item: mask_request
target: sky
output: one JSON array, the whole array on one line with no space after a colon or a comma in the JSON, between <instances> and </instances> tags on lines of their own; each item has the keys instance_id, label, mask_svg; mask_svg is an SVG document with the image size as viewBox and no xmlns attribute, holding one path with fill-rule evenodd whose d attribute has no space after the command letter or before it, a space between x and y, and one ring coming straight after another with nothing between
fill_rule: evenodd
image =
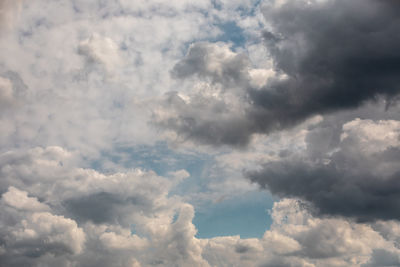
<instances>
[{"instance_id":1,"label":"sky","mask_svg":"<svg viewBox=\"0 0 400 267\"><path fill-rule=\"evenodd\" d=\"M400 267L400 2L393 0L112 0L0 0L0 267L111 267L145 267L149 266L188 267L252 266L263 267Z\"/></svg>"}]
</instances>

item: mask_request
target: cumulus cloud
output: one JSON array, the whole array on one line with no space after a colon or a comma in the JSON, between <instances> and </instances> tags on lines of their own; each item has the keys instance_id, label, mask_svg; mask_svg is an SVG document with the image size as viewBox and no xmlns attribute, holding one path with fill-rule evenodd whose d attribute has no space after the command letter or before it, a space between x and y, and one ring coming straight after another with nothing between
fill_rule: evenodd
<instances>
[{"instance_id":1,"label":"cumulus cloud","mask_svg":"<svg viewBox=\"0 0 400 267\"><path fill-rule=\"evenodd\" d=\"M238 84L245 83L243 85L247 83L248 73L247 67L249 66L248 57L243 54L239 54L232 52L226 44L197 43L190 46L187 56L175 65L172 71L172 76L181 79L196 75L201 78L209 78L214 83L221 83L228 87L237 86Z\"/></svg>"},{"instance_id":2,"label":"cumulus cloud","mask_svg":"<svg viewBox=\"0 0 400 267\"><path fill-rule=\"evenodd\" d=\"M385 221L379 220L372 224L360 223L341 218L314 218L313 211L307 203L296 199L283 199L275 203L271 212L273 222L262 238L243 239L238 236L231 236L202 239L196 237L197 228L193 225L194 207L169 194L176 180L156 176L153 172L136 171L125 173L103 174L88 168L79 168L73 158L77 156L59 147L50 147L45 149L37 148L28 152L10 151L2 155L1 191L3 191L0 202L0 260L8 266L78 265L83 266L224 266L381 266L389 262L393 265L399 264L399 251L396 244L400 238L400 224L396 221ZM71 198L76 202L76 208L69 208ZM178 174L187 176L182 169ZM79 211L78 202L85 212ZM104 215L100 215L100 208L104 210Z\"/></svg>"},{"instance_id":3,"label":"cumulus cloud","mask_svg":"<svg viewBox=\"0 0 400 267\"><path fill-rule=\"evenodd\" d=\"M44 204L39 202L36 198L28 197L28 196L27 192L19 190L16 188L12 186L10 186L7 192L2 195L2 200L3 198L4 203L10 206L19 210L41 211L45 211L49 209L49 207L48 206Z\"/></svg>"},{"instance_id":4,"label":"cumulus cloud","mask_svg":"<svg viewBox=\"0 0 400 267\"><path fill-rule=\"evenodd\" d=\"M194 211L192 206L181 202L179 198L167 196L175 181L160 177L154 173L137 170L125 173L103 174L91 169L83 169L75 166L77 155L58 147L49 147L44 149L38 148L28 151L8 151L1 156L1 191L3 191L1 202L2 215L0 220L4 262L15 264L25 262L38 263L45 262L47 257L55 257L59 262L70 261L73 256L82 266L92 266L104 261L101 266L126 266L138 257L146 266L159 264L187 266L206 266L201 254L200 242L195 238L196 230L192 222ZM91 259L91 253L99 253L112 258L105 260L101 256ZM176 175L187 176L186 172L182 170ZM119 264L111 263L120 256ZM148 253L140 254L149 249ZM70 254L80 254L75 257Z\"/></svg>"},{"instance_id":5,"label":"cumulus cloud","mask_svg":"<svg viewBox=\"0 0 400 267\"><path fill-rule=\"evenodd\" d=\"M244 145L248 143L248 122L244 119L243 114L240 109L241 105L235 97L227 98L225 93L222 98L218 89L211 88L207 85L199 85L204 89L193 93L187 98L175 92L168 93L160 102L161 105L154 109L153 114L153 123L160 127L172 130L174 134L172 139L179 142L192 140L215 145L219 145L225 143L235 145Z\"/></svg>"},{"instance_id":6,"label":"cumulus cloud","mask_svg":"<svg viewBox=\"0 0 400 267\"><path fill-rule=\"evenodd\" d=\"M196 83L191 92L187 94L174 92L168 92L160 102L159 106L153 113L153 123L160 127L171 130L176 133L178 141L197 141L203 143L215 145L225 144L243 146L249 142L251 131L251 122L247 120L245 111L249 105L244 100L245 96L240 88L252 80L249 74L250 66L246 55L232 52L227 44L195 43L190 47L186 58L176 64L171 73L175 77L184 79L193 76L205 79L204 83Z\"/></svg>"},{"instance_id":7,"label":"cumulus cloud","mask_svg":"<svg viewBox=\"0 0 400 267\"><path fill-rule=\"evenodd\" d=\"M43 199L62 209L71 217L81 222L90 221L96 223L118 223L125 226L129 226L133 217L139 219L141 213L144 217L149 216L156 210L164 208L168 205L174 207L174 201L166 198L170 184L167 180L161 178L151 172L144 172L138 169L127 173L118 173L111 175L105 175L90 169L72 168L75 155L59 147L49 147L44 149L40 148L33 149L28 152L22 151L10 151L0 156L2 164L0 190L4 192L11 184L22 190L29 190L30 194ZM6 200L12 204L12 199L6 194ZM23 201L18 204L23 206Z\"/></svg>"},{"instance_id":8,"label":"cumulus cloud","mask_svg":"<svg viewBox=\"0 0 400 267\"><path fill-rule=\"evenodd\" d=\"M240 237L222 237L209 239L203 255L212 262L218 262L217 266L241 266L245 265L254 266L382 266L387 260L377 255L396 255L398 250L395 244L385 238L381 232L366 224L359 224L341 219L314 218L305 204L295 199L284 199L275 203L272 212L273 223L270 230L267 230L262 239L240 239ZM398 264L398 257L394 256L389 260L394 266ZM379 222L386 225L391 225L385 222ZM220 256L226 254L226 259Z\"/></svg>"},{"instance_id":9,"label":"cumulus cloud","mask_svg":"<svg viewBox=\"0 0 400 267\"><path fill-rule=\"evenodd\" d=\"M399 28L398 15L400 8L397 2L391 1L338 1L296 1L288 2L278 7L265 7L264 14L272 29L264 33L264 37L277 71L281 71L287 75L287 79L272 82L266 86L265 90L250 90L251 98L261 110L261 114L273 114L277 119L278 126L285 127L316 113L324 113L336 110L358 107L364 102L380 95L392 97L399 92L397 77L399 66L397 49L400 39L391 37ZM296 19L289 20L290 16Z\"/></svg>"},{"instance_id":10,"label":"cumulus cloud","mask_svg":"<svg viewBox=\"0 0 400 267\"><path fill-rule=\"evenodd\" d=\"M0 55L0 76L11 81L14 93L10 95L9 83L3 80L0 84L0 108L3 112L7 104L18 102L17 89L20 85L16 78L18 76L27 89L26 97L19 106L6 116L2 113L0 140L1 146L9 148L23 144L29 147L59 145L73 149L90 156L98 156L100 150L110 149L117 144L131 145L154 144L162 138L148 126L151 112L150 102L158 95L177 87L169 73L175 63L182 55L186 45L194 40L216 38L221 32L216 24L229 19L224 17L227 13L237 15L236 7L222 10L214 10L212 17L206 10L214 8L211 1L197 1L193 3L178 1L163 3L159 1L114 1L105 3L93 0L87 1L67 1L61 4L53 1L42 0L34 2L25 1L20 5L21 15L14 28L0 39L0 49L5 52ZM2 1L5 7L16 5L17 1ZM14 9L6 7L4 15L8 16Z\"/></svg>"},{"instance_id":11,"label":"cumulus cloud","mask_svg":"<svg viewBox=\"0 0 400 267\"><path fill-rule=\"evenodd\" d=\"M42 258L48 256L64 259L70 255L81 253L84 248L85 238L84 231L79 227L75 221L63 216L52 214L49 206L41 202L35 197L28 197L28 192L20 190L12 186L2 195L0 206L2 215L0 219L0 238L3 252L0 255L1 263L10 266L23 266L33 264L37 261L40 263Z\"/></svg>"},{"instance_id":12,"label":"cumulus cloud","mask_svg":"<svg viewBox=\"0 0 400 267\"><path fill-rule=\"evenodd\" d=\"M240 87L238 95L242 103L241 116L231 115L234 119L227 123L205 123L200 115L191 115L192 127L182 128L172 122L162 126L202 143L240 145L248 143L250 137L256 133L264 133L289 128L314 115L330 113L339 110L356 108L381 96L392 99L399 93L398 83L399 63L398 47L400 43L396 33L399 29L398 17L400 6L394 1L359 0L350 2L338 0L328 1L293 1L289 2L273 1L266 3L263 10L269 30L265 30L263 36L274 68L263 72L271 75L265 83L250 82L256 79L246 56L240 53L228 52L215 45L200 43L191 46L185 58L176 64L172 72L173 76L181 79L196 76L211 82L221 84L223 88ZM212 128L223 128L213 134L215 141L210 141L207 130L200 131L196 125L201 125L212 132ZM225 133L228 129L238 135L234 140ZM174 122L182 122L183 113L175 117ZM212 109L213 105L205 105L204 109ZM254 86L258 84L266 84L261 88ZM236 123L239 119L246 123Z\"/></svg>"},{"instance_id":13,"label":"cumulus cloud","mask_svg":"<svg viewBox=\"0 0 400 267\"><path fill-rule=\"evenodd\" d=\"M308 145L305 153L300 153L266 163L261 170L248 173L251 180L268 189L273 193L282 196L299 197L312 203L317 209L316 213L330 215L339 215L354 218L361 221L373 221L379 219L400 219L395 208L400 202L397 185L399 174L399 144L400 125L397 120L376 121L356 119L343 125L343 130L337 133L339 139L337 144L329 144L329 139L334 140L329 129L322 127L309 132L307 138Z\"/></svg>"}]
</instances>

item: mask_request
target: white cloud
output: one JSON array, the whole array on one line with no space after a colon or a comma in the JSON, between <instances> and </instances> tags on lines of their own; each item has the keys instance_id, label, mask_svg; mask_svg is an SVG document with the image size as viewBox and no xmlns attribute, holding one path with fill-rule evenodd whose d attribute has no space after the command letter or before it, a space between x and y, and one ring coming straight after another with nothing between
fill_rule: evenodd
<instances>
[{"instance_id":1,"label":"white cloud","mask_svg":"<svg viewBox=\"0 0 400 267\"><path fill-rule=\"evenodd\" d=\"M119 48L117 44L113 40L109 38L100 36L95 33L88 39L81 41L78 47L78 53L84 55L87 59L88 64L98 63L100 64L104 64L107 71L112 72L116 68L120 67L122 63L122 59L119 53Z\"/></svg>"},{"instance_id":2,"label":"white cloud","mask_svg":"<svg viewBox=\"0 0 400 267\"><path fill-rule=\"evenodd\" d=\"M47 212L37 212L27 216L27 217L21 221L21 225L11 232L16 242L16 246L23 243L44 244L46 250L48 250L51 254L52 249L56 249L55 253L59 253L57 250L60 249L64 250L68 253L80 253L83 249L85 238L84 232L81 230L73 220L65 218L62 216L53 215ZM61 248L57 247L62 246Z\"/></svg>"},{"instance_id":3,"label":"white cloud","mask_svg":"<svg viewBox=\"0 0 400 267\"><path fill-rule=\"evenodd\" d=\"M28 196L27 192L19 190L16 188L12 186L10 186L7 192L2 195L2 198L4 202L8 205L12 207L20 210L37 211L43 211L50 210L48 206L44 204L39 202L36 198L28 197Z\"/></svg>"},{"instance_id":4,"label":"white cloud","mask_svg":"<svg viewBox=\"0 0 400 267\"><path fill-rule=\"evenodd\" d=\"M375 121L367 119L368 120L362 120L358 118L343 125L343 132L341 136L341 141L346 143L347 142L355 142L362 152L365 153L371 154L383 151L390 147L396 147L400 146L400 121L394 120L385 120Z\"/></svg>"},{"instance_id":5,"label":"white cloud","mask_svg":"<svg viewBox=\"0 0 400 267\"><path fill-rule=\"evenodd\" d=\"M5 30L3 29L9 30L14 24L19 16L19 13L21 8L21 4L22 0L1 0L0 3L0 29Z\"/></svg>"},{"instance_id":6,"label":"white cloud","mask_svg":"<svg viewBox=\"0 0 400 267\"><path fill-rule=\"evenodd\" d=\"M48 257L54 257L58 258L62 261L74 254L78 255L84 250L85 242L85 234L82 228L78 227L77 223L73 220L62 216L53 214L51 208L34 197L28 197L28 192L20 190L12 186L10 186L7 192L2 195L0 204L0 208L2 215L0 219L0 240L2 240L2 247L3 251L0 256L2 263L12 266L16 266L22 264L34 264L37 260L39 265Z\"/></svg>"},{"instance_id":7,"label":"white cloud","mask_svg":"<svg viewBox=\"0 0 400 267\"><path fill-rule=\"evenodd\" d=\"M14 99L13 92L12 84L10 80L6 78L0 77L0 102L3 107L8 105L12 103Z\"/></svg>"}]
</instances>

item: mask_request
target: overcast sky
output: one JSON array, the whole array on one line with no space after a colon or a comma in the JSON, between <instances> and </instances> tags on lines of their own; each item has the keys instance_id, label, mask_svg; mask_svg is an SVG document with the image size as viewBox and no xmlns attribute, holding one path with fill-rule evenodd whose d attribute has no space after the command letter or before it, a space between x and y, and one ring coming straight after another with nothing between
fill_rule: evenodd
<instances>
[{"instance_id":1,"label":"overcast sky","mask_svg":"<svg viewBox=\"0 0 400 267\"><path fill-rule=\"evenodd\" d=\"M36 0L0 0L0 267L145 267L149 266L208 267L214 266L305 267L365 267L400 266L400 2L395 0Z\"/></svg>"}]
</instances>

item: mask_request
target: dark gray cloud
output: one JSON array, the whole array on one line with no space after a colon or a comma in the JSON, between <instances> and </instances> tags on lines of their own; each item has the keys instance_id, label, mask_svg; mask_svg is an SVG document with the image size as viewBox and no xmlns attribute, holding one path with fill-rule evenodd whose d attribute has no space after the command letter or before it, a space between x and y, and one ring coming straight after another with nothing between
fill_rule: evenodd
<instances>
[{"instance_id":1,"label":"dark gray cloud","mask_svg":"<svg viewBox=\"0 0 400 267\"><path fill-rule=\"evenodd\" d=\"M83 222L90 221L97 224L106 223L110 223L123 225L125 224L129 225L124 218L128 212L141 212L151 210L152 202L145 195L129 196L128 197L103 191L96 193L79 197L70 198L64 201L63 205L70 216L78 222Z\"/></svg>"},{"instance_id":2,"label":"dark gray cloud","mask_svg":"<svg viewBox=\"0 0 400 267\"><path fill-rule=\"evenodd\" d=\"M264 32L264 37L277 71L288 75L287 79L271 81L263 90L249 90L250 98L255 102L255 110L249 115L255 120L261 131L268 130L272 127L279 128L288 127L314 114L319 114L342 109L354 108L380 95L384 95L390 98L399 92L400 53L398 49L400 42L400 36L396 33L400 32L400 3L395 1L357 0L353 1L331 0L316 4L307 5L305 1L291 1L278 8L265 7L264 14L267 20L272 25L272 31Z\"/></svg>"},{"instance_id":3,"label":"dark gray cloud","mask_svg":"<svg viewBox=\"0 0 400 267\"><path fill-rule=\"evenodd\" d=\"M382 178L366 174L352 175L346 170L342 170L337 166L338 162L333 162L327 165L319 164L315 166L311 166L303 162L280 162L267 164L262 171L250 174L251 180L258 183L263 187L268 188L272 193L288 197L300 197L313 203L321 214L334 215L342 215L348 217L354 217L361 221L368 221L378 219L400 219L400 213L397 208L400 204L400 173L395 174L382 181ZM338 161L343 160L339 157Z\"/></svg>"},{"instance_id":4,"label":"dark gray cloud","mask_svg":"<svg viewBox=\"0 0 400 267\"><path fill-rule=\"evenodd\" d=\"M216 145L235 145L242 146L248 142L253 133L264 133L289 128L316 114L325 114L337 111L357 108L369 101L373 101L382 96L390 103L400 91L400 35L400 3L396 1L358 0L353 1L335 0L321 1L289 1L282 4L266 4L263 11L270 30L263 32L264 40L273 63L275 71L278 75L274 78L270 78L264 88L256 88L252 85L249 73L250 64L242 54L230 53L203 43L193 45L185 58L177 64L172 71L173 77L183 79L194 76L219 84L226 90L235 91L234 86L241 88L238 98L243 104L237 108L243 112L226 112L224 117L230 118L219 122L215 120L204 120L200 112L194 107L188 112L177 109L178 115L160 125L165 128L171 129L183 136L201 143ZM234 140L228 132L236 134ZM181 127L189 122L191 126ZM202 110L207 109L206 102Z\"/></svg>"},{"instance_id":5,"label":"dark gray cloud","mask_svg":"<svg viewBox=\"0 0 400 267\"><path fill-rule=\"evenodd\" d=\"M69 212L71 212L73 216L82 221L89 220L93 221L95 223L113 222L118 221L118 213L117 211L118 207L124 204L124 200L120 197L106 192L101 192L86 196L67 200L64 204Z\"/></svg>"},{"instance_id":6,"label":"dark gray cloud","mask_svg":"<svg viewBox=\"0 0 400 267\"><path fill-rule=\"evenodd\" d=\"M169 92L163 100L162 104L163 112L160 114L154 114L152 122L163 128L171 129L176 132L184 140L194 140L206 144L217 145L226 144L234 146L245 146L249 141L251 135L249 123L238 113L234 105L230 105L223 100L208 96L201 93L192 96L190 103L185 102L179 94L175 92Z\"/></svg>"},{"instance_id":7,"label":"dark gray cloud","mask_svg":"<svg viewBox=\"0 0 400 267\"><path fill-rule=\"evenodd\" d=\"M340 129L336 126L322 124L309 132L306 138L307 146L307 151L293 156L284 157L279 160L266 163L261 170L246 173L250 180L269 190L274 194L284 197L293 197L303 199L312 203L316 213L320 215L336 215L354 218L360 221L374 221L378 219L400 219L400 213L397 208L400 203L400 171L398 163L400 159L399 132L399 121L391 120L375 122L368 120L361 120L357 119L343 125Z\"/></svg>"}]
</instances>

